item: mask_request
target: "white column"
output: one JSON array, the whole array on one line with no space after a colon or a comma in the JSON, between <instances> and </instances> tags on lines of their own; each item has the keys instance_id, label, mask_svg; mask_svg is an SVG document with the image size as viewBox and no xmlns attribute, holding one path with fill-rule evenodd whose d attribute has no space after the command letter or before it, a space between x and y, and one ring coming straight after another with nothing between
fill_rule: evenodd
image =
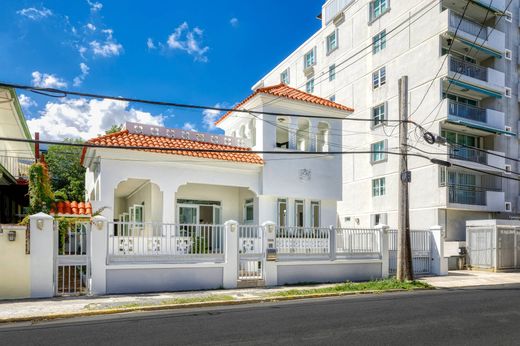
<instances>
[{"instance_id":1,"label":"white column","mask_svg":"<svg viewBox=\"0 0 520 346\"><path fill-rule=\"evenodd\" d=\"M379 225L375 227L380 231L380 247L382 263L382 278L389 278L389 226L385 225Z\"/></svg>"},{"instance_id":2,"label":"white column","mask_svg":"<svg viewBox=\"0 0 520 346\"><path fill-rule=\"evenodd\" d=\"M317 141L318 125L318 121L315 119L310 119L310 123L308 131L309 131L309 142L310 140L309 150L314 152L317 151Z\"/></svg>"},{"instance_id":3,"label":"white column","mask_svg":"<svg viewBox=\"0 0 520 346\"><path fill-rule=\"evenodd\" d=\"M107 293L106 284L107 258L109 226L105 217L101 216L95 216L91 222L90 246L89 250L90 258L91 282L90 286L92 295L103 295ZM113 229L109 231L113 232Z\"/></svg>"},{"instance_id":4,"label":"white column","mask_svg":"<svg viewBox=\"0 0 520 346\"><path fill-rule=\"evenodd\" d=\"M170 186L167 187L163 184L165 187L163 191L163 220L164 223L176 223L176 216L177 210L176 212L175 194L177 190L177 185L173 188Z\"/></svg>"},{"instance_id":5,"label":"white column","mask_svg":"<svg viewBox=\"0 0 520 346\"><path fill-rule=\"evenodd\" d=\"M53 297L55 294L55 257L56 243L54 233L53 217L43 213L38 213L29 217L30 221L30 254L31 298L42 298Z\"/></svg>"},{"instance_id":6,"label":"white column","mask_svg":"<svg viewBox=\"0 0 520 346\"><path fill-rule=\"evenodd\" d=\"M289 145L289 149L293 150L297 150L297 140L296 136L298 128L298 125L292 117L287 117L288 125L287 123L288 129Z\"/></svg>"},{"instance_id":7,"label":"white column","mask_svg":"<svg viewBox=\"0 0 520 346\"><path fill-rule=\"evenodd\" d=\"M336 242L336 233L337 235L336 229L335 227L331 225L329 228L330 254L330 260L334 261L335 259L336 261L336 251L337 247Z\"/></svg>"},{"instance_id":8,"label":"white column","mask_svg":"<svg viewBox=\"0 0 520 346\"><path fill-rule=\"evenodd\" d=\"M236 288L238 280L238 222L231 220L224 223L225 235L225 245L224 249L225 257L225 261L223 271L223 287L227 289L232 288Z\"/></svg>"},{"instance_id":9,"label":"white column","mask_svg":"<svg viewBox=\"0 0 520 346\"><path fill-rule=\"evenodd\" d=\"M431 236L431 249L432 265L431 270L432 274L441 276L448 275L448 258L444 258L444 232L442 226L437 225L430 228Z\"/></svg>"},{"instance_id":10,"label":"white column","mask_svg":"<svg viewBox=\"0 0 520 346\"><path fill-rule=\"evenodd\" d=\"M278 286L277 273L277 261L267 261L265 257L268 249L276 249L276 235L275 233L276 227L274 222L269 221L263 223L262 226L265 231L264 236L263 250L264 256L264 277L266 286Z\"/></svg>"}]
</instances>

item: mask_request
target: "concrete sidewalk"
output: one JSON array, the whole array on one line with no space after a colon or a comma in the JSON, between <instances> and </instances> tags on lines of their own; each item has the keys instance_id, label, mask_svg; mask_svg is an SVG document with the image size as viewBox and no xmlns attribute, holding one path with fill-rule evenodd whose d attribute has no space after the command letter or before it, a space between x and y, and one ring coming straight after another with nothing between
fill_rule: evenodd
<instances>
[{"instance_id":1,"label":"concrete sidewalk","mask_svg":"<svg viewBox=\"0 0 520 346\"><path fill-rule=\"evenodd\" d=\"M458 271L450 271L448 276L423 277L419 279L437 288L459 288L463 287L486 286L514 284L520 284L520 272L501 272L497 273L493 272L479 271L460 270Z\"/></svg>"}]
</instances>

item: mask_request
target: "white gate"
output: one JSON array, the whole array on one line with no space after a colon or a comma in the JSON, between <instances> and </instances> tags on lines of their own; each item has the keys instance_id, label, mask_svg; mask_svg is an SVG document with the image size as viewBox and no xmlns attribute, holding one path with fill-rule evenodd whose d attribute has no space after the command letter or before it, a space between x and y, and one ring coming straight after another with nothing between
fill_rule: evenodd
<instances>
[{"instance_id":1,"label":"white gate","mask_svg":"<svg viewBox=\"0 0 520 346\"><path fill-rule=\"evenodd\" d=\"M431 250L431 245L432 239L430 230L412 230L410 233L411 242L412 260L413 271L415 275L423 275L431 273L431 263L432 259ZM397 231L392 229L389 233L389 274L396 274L397 268Z\"/></svg>"},{"instance_id":2,"label":"white gate","mask_svg":"<svg viewBox=\"0 0 520 346\"><path fill-rule=\"evenodd\" d=\"M55 250L55 270L54 274L55 282L55 292L56 296L89 294L90 282L90 257L89 253L90 233L91 223L77 221L69 222L64 222L54 221Z\"/></svg>"},{"instance_id":3,"label":"white gate","mask_svg":"<svg viewBox=\"0 0 520 346\"><path fill-rule=\"evenodd\" d=\"M260 226L244 225L240 225L238 228L239 235L238 254L238 280L263 280L264 276L264 258L263 247L264 227Z\"/></svg>"},{"instance_id":4,"label":"white gate","mask_svg":"<svg viewBox=\"0 0 520 346\"><path fill-rule=\"evenodd\" d=\"M497 228L498 235L497 236L497 266L499 270L520 269L520 229L501 228Z\"/></svg>"}]
</instances>

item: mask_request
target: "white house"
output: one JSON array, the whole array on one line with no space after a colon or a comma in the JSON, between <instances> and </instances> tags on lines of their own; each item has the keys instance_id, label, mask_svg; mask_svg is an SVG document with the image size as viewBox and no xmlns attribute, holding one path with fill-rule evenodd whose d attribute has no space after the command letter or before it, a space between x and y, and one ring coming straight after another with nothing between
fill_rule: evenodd
<instances>
[{"instance_id":1,"label":"white house","mask_svg":"<svg viewBox=\"0 0 520 346\"><path fill-rule=\"evenodd\" d=\"M354 110L281 84L274 87L259 89L235 108L262 112L288 114L281 116L228 112L216 124L225 131L225 136L131 123L127 123L122 131L92 139L90 143L119 148L84 148L82 162L87 169L86 178L87 199L93 203L93 209L107 207L104 215L117 222L156 222L178 224L220 225L227 220L235 220L242 224L261 224L267 221L272 221L283 227L328 227L337 223L337 202L341 200L341 156L326 154L330 150L342 149L342 120ZM266 154L254 154L250 150L278 152ZM299 151L310 151L316 154L294 155ZM294 117L290 114L305 114L310 118ZM120 149L120 147L139 147L135 150ZM167 150L156 150L145 147L169 148ZM237 152L214 152L220 150Z\"/></svg>"}]
</instances>

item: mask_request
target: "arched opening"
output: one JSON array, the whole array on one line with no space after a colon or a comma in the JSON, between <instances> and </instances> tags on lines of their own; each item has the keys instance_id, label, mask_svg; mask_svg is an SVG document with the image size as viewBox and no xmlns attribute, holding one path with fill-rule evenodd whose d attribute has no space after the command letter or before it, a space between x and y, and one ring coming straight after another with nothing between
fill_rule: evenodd
<instances>
[{"instance_id":1,"label":"arched opening","mask_svg":"<svg viewBox=\"0 0 520 346\"><path fill-rule=\"evenodd\" d=\"M276 120L276 147L278 148L289 149L289 135L288 122L289 124L288 118L284 117L278 117Z\"/></svg>"},{"instance_id":2,"label":"arched opening","mask_svg":"<svg viewBox=\"0 0 520 346\"><path fill-rule=\"evenodd\" d=\"M324 122L320 122L318 125L317 132L317 151L320 152L325 152L329 151L329 145L330 127L328 123Z\"/></svg>"},{"instance_id":3,"label":"arched opening","mask_svg":"<svg viewBox=\"0 0 520 346\"><path fill-rule=\"evenodd\" d=\"M241 125L239 129L238 136L240 138L244 139L246 138L246 134L245 125Z\"/></svg>"},{"instance_id":4,"label":"arched opening","mask_svg":"<svg viewBox=\"0 0 520 346\"><path fill-rule=\"evenodd\" d=\"M302 151L309 151L310 149L310 124L309 120L304 119L300 118L298 121L298 127L296 135L296 142L297 150Z\"/></svg>"},{"instance_id":5,"label":"arched opening","mask_svg":"<svg viewBox=\"0 0 520 346\"><path fill-rule=\"evenodd\" d=\"M256 124L255 119L251 119L248 125L248 131L249 129L248 138L250 139L252 148L253 147L256 146Z\"/></svg>"}]
</instances>

